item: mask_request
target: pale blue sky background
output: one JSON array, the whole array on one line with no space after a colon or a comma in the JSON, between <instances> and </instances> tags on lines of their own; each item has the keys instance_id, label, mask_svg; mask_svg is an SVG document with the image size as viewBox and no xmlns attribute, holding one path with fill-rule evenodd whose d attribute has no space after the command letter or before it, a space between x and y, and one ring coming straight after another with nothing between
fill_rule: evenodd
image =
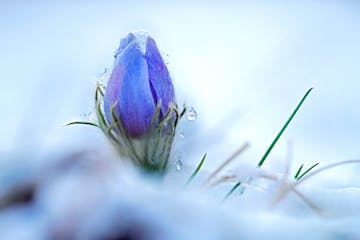
<instances>
[{"instance_id":1,"label":"pale blue sky background","mask_svg":"<svg viewBox=\"0 0 360 240\"><path fill-rule=\"evenodd\" d=\"M186 142L196 142L194 153L208 152L210 162L228 155L246 139L253 145L247 156L257 162L294 107L309 87L316 87L273 153L270 161L284 158L287 139L292 139L295 149L294 161L298 163L332 162L360 157L360 99L359 95L360 85L360 4L356 1L278 1L204 1L175 3L171 1L87 1L53 3L37 1L9 1L0 3L0 38L1 104L0 151L4 152L37 149L65 148L84 141L94 144L102 136L87 128L67 129L61 127L65 122L77 119L81 113L90 111L95 78L106 67L111 67L113 53L117 48L119 40L131 30L147 29L157 41L163 52L169 54L170 67L179 100L195 107L199 114L198 120L184 125L185 139L176 146L186 146ZM354 168L344 178L344 184L356 173L358 168Z\"/></svg>"}]
</instances>

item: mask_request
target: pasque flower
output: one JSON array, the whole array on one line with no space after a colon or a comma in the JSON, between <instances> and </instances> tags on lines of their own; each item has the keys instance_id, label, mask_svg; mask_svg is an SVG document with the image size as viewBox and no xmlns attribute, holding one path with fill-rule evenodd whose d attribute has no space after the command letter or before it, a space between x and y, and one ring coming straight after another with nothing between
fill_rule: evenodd
<instances>
[{"instance_id":1,"label":"pasque flower","mask_svg":"<svg viewBox=\"0 0 360 240\"><path fill-rule=\"evenodd\" d=\"M178 121L185 114L185 107L180 113L176 104L173 85L168 70L153 38L143 32L130 33L120 41L120 45L115 55L114 65L106 87L97 84L95 99L95 106L98 120L98 124L91 124L101 128L106 135L116 148L121 156L131 160L136 165L146 170L154 172L164 173L166 169Z\"/></svg>"},{"instance_id":2,"label":"pasque flower","mask_svg":"<svg viewBox=\"0 0 360 240\"><path fill-rule=\"evenodd\" d=\"M160 54L154 39L144 32L130 33L120 41L120 46L116 52L113 69L106 86L98 82L95 93L95 110L98 123L79 121L69 123L68 125L77 124L85 124L100 128L115 147L117 151L123 158L131 160L135 165L147 171L165 173L178 122L185 113L185 106L180 113L175 98L173 85L166 65Z\"/></svg>"},{"instance_id":3,"label":"pasque flower","mask_svg":"<svg viewBox=\"0 0 360 240\"><path fill-rule=\"evenodd\" d=\"M155 113L157 105L160 104L159 120L168 112L170 106L175 104L175 99L173 85L166 65L160 54L155 42L151 37L141 31L140 33L129 33L126 37L121 40L120 45L115 55L114 67L106 88L104 99L104 109L106 118L109 123L113 123L112 107L114 107L113 112L116 118L120 119L128 138L140 138L148 133L152 119Z\"/></svg>"}]
</instances>

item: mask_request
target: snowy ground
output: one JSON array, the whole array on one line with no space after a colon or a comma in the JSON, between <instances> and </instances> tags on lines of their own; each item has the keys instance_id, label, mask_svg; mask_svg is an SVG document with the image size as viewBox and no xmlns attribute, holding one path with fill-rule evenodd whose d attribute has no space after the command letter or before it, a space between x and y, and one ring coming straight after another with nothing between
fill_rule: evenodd
<instances>
[{"instance_id":1,"label":"snowy ground","mask_svg":"<svg viewBox=\"0 0 360 240\"><path fill-rule=\"evenodd\" d=\"M296 3L258 1L250 3L229 0L213 3L208 1L173 3L139 1L130 3L120 2L67 2L57 3L9 1L0 3L0 69L2 73L0 93L3 99L0 105L2 113L0 132L0 239L266 239L360 239L359 223L360 213L360 180L358 173L360 166L351 164L328 170L305 181L279 201L275 201L280 191L286 189L297 169L303 163L308 167L320 161L319 168L335 162L360 159L360 114L356 110L360 103L358 95L360 71L358 65L360 53L359 4L355 1L304 1ZM170 172L164 181L155 181L138 174L129 167L120 163L100 132L86 127L65 128L64 123L81 118L92 110L93 91L97 75L112 64L112 55L121 37L133 29L147 29L157 41L169 62L179 102L194 106L198 113L197 121L184 121L178 134L170 164ZM225 175L249 182L241 195L241 188L222 204L222 200L234 183L234 179L209 188L201 186L209 174L246 141L250 141L250 147L221 172L214 181ZM278 131L309 86L314 90L271 154L260 172L255 166ZM208 156L203 168L192 184L184 189L183 185L205 152ZM287 181L282 178L286 169L288 142L294 147ZM175 163L180 159L183 164L179 172ZM266 175L278 180L260 177Z\"/></svg>"},{"instance_id":2,"label":"snowy ground","mask_svg":"<svg viewBox=\"0 0 360 240\"><path fill-rule=\"evenodd\" d=\"M247 185L242 194L240 190L223 202L223 198L233 183L223 183L216 187L204 187L202 183L208 172L201 172L189 186L183 187L190 172L173 170L162 180L139 174L108 151L92 149L53 157L46 156L38 157L28 154L11 159L1 166L0 182L2 187L0 194L0 230L4 239L150 239L269 239L343 239L358 239L360 235L358 224L360 205L357 200L360 196L359 188L330 189L314 186L310 181L296 189L303 198L293 192L275 204L274 200L282 184L270 180L259 180L259 174L275 175L269 172L255 170L248 166L242 168L245 175L252 175L253 180Z\"/></svg>"}]
</instances>

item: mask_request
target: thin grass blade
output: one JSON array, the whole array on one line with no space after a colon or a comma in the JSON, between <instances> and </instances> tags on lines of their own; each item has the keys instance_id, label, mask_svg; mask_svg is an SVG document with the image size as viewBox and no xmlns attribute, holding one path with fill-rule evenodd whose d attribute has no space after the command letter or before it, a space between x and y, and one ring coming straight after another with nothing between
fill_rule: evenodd
<instances>
[{"instance_id":1,"label":"thin grass blade","mask_svg":"<svg viewBox=\"0 0 360 240\"><path fill-rule=\"evenodd\" d=\"M313 89L314 88L310 88L305 94L292 113L282 128L268 148L263 156L259 162L258 165L260 167L263 165L266 159L275 145L290 123L295 116L298 111L299 110L306 99L307 97Z\"/></svg>"},{"instance_id":2,"label":"thin grass blade","mask_svg":"<svg viewBox=\"0 0 360 240\"><path fill-rule=\"evenodd\" d=\"M201 160L192 174L187 181L185 185L187 185L191 183L196 176L200 170L206 158L207 154L205 153Z\"/></svg>"},{"instance_id":3,"label":"thin grass blade","mask_svg":"<svg viewBox=\"0 0 360 240\"><path fill-rule=\"evenodd\" d=\"M296 180L300 174L302 169L304 165L305 164L302 164L297 171L294 177Z\"/></svg>"},{"instance_id":4,"label":"thin grass blade","mask_svg":"<svg viewBox=\"0 0 360 240\"><path fill-rule=\"evenodd\" d=\"M71 122L66 124L66 126L75 125L87 125L96 127L100 128L100 126L96 124L91 122L75 121L76 122Z\"/></svg>"},{"instance_id":5,"label":"thin grass blade","mask_svg":"<svg viewBox=\"0 0 360 240\"><path fill-rule=\"evenodd\" d=\"M314 88L310 88L305 94L296 107L284 125L268 148L265 153L261 159L258 164L258 167L261 167L264 163L271 151L276 144L279 139L286 129L292 120L295 116L298 111L301 107L304 102L310 93L313 89ZM236 189L242 183L238 182L234 185L234 186L228 193L225 198L225 199L229 197Z\"/></svg>"},{"instance_id":6,"label":"thin grass blade","mask_svg":"<svg viewBox=\"0 0 360 240\"><path fill-rule=\"evenodd\" d=\"M223 202L227 200L233 193L241 184L241 182L237 182L231 189L224 198L223 201Z\"/></svg>"},{"instance_id":7,"label":"thin grass blade","mask_svg":"<svg viewBox=\"0 0 360 240\"><path fill-rule=\"evenodd\" d=\"M296 179L298 180L302 178L303 177L308 173L314 168L318 165L320 164L318 163L315 164L308 169L302 174L297 178Z\"/></svg>"}]
</instances>

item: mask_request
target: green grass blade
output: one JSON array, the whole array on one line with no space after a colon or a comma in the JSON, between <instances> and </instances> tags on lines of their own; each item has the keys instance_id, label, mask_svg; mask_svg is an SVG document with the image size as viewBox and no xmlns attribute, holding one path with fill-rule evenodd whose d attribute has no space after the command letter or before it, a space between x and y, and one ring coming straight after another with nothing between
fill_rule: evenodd
<instances>
[{"instance_id":1,"label":"green grass blade","mask_svg":"<svg viewBox=\"0 0 360 240\"><path fill-rule=\"evenodd\" d=\"M223 201L223 202L229 198L233 193L241 184L241 182L237 182L231 189L224 198Z\"/></svg>"},{"instance_id":2,"label":"green grass blade","mask_svg":"<svg viewBox=\"0 0 360 240\"><path fill-rule=\"evenodd\" d=\"M303 163L299 168L294 177L296 180L300 174L302 169L304 165Z\"/></svg>"},{"instance_id":3,"label":"green grass blade","mask_svg":"<svg viewBox=\"0 0 360 240\"><path fill-rule=\"evenodd\" d=\"M282 128L268 148L265 153L261 159L258 164L258 167L261 167L264 163L266 159L277 142L292 120L295 116L298 111L308 96L313 89L314 88L310 88L305 94L296 107ZM233 187L227 194L224 199L225 200L240 186L241 182L237 182Z\"/></svg>"},{"instance_id":4,"label":"green grass blade","mask_svg":"<svg viewBox=\"0 0 360 240\"><path fill-rule=\"evenodd\" d=\"M303 97L294 110L282 128L273 141L261 159L258 164L258 167L261 167L264 163L266 159L277 142L280 138L281 136L288 126L306 99L308 95L309 95L313 88L310 88Z\"/></svg>"},{"instance_id":5,"label":"green grass blade","mask_svg":"<svg viewBox=\"0 0 360 240\"><path fill-rule=\"evenodd\" d=\"M302 178L303 177L308 173L314 168L318 165L320 164L318 163L317 163L312 166L297 178L296 179L298 180Z\"/></svg>"},{"instance_id":6,"label":"green grass blade","mask_svg":"<svg viewBox=\"0 0 360 240\"><path fill-rule=\"evenodd\" d=\"M205 153L198 165L192 174L187 181L185 185L187 185L191 183L196 176L200 170L206 158L207 154Z\"/></svg>"},{"instance_id":7,"label":"green grass blade","mask_svg":"<svg viewBox=\"0 0 360 240\"><path fill-rule=\"evenodd\" d=\"M75 125L88 125L100 128L100 126L96 124L91 122L75 121L76 122L71 122L66 124L66 126Z\"/></svg>"}]
</instances>

